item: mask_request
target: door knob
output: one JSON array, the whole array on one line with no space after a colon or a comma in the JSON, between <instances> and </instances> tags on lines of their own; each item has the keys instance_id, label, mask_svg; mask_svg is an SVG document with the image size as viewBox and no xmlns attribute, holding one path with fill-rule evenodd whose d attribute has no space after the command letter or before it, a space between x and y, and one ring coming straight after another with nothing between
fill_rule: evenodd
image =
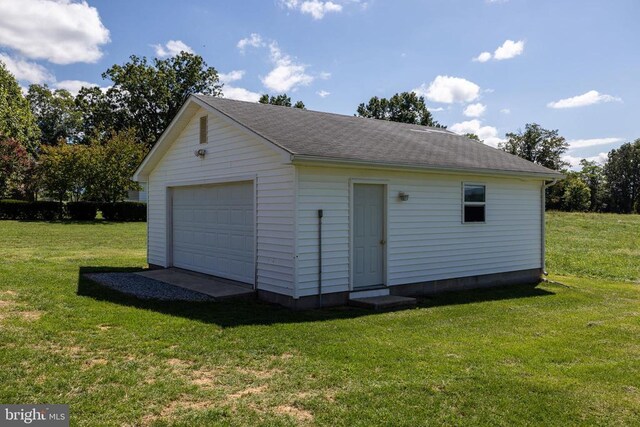
<instances>
[{"instance_id":1,"label":"door knob","mask_svg":"<svg viewBox=\"0 0 640 427\"><path fill-rule=\"evenodd\" d=\"M384 240L380 240L380 244L383 245L387 242L383 239Z\"/></svg>"}]
</instances>

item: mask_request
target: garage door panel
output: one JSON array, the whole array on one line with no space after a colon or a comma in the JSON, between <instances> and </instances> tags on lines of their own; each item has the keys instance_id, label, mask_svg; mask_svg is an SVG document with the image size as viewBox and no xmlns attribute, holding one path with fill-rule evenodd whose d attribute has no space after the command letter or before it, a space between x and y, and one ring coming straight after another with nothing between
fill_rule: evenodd
<instances>
[{"instance_id":1,"label":"garage door panel","mask_svg":"<svg viewBox=\"0 0 640 427\"><path fill-rule=\"evenodd\" d=\"M173 189L173 265L178 267L250 283L254 283L254 231L253 185L250 181L211 186L181 187Z\"/></svg>"}]
</instances>

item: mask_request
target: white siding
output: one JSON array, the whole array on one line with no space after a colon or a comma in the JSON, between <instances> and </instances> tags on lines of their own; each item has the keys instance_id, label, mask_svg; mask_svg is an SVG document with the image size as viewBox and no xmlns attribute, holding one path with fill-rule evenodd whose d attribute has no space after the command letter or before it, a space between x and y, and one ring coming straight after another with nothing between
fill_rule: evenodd
<instances>
[{"instance_id":1,"label":"white siding","mask_svg":"<svg viewBox=\"0 0 640 427\"><path fill-rule=\"evenodd\" d=\"M282 155L267 146L256 136L223 119L210 114L208 120L209 143L199 145L199 117L205 112L201 109L190 121L151 173L148 180L148 263L168 267L167 250L167 187L196 181L201 184L218 181L227 177L255 177L256 181L257 275L257 288L288 295L293 295L294 271L294 166L284 164ZM194 150L204 147L208 152L203 160L195 156Z\"/></svg>"},{"instance_id":2,"label":"white siding","mask_svg":"<svg viewBox=\"0 0 640 427\"><path fill-rule=\"evenodd\" d=\"M317 209L323 209L323 292L349 291L350 227L350 188L352 179L375 180L387 184L387 285L394 285L537 268L541 268L541 210L540 201L541 181L491 177L420 173L375 171L360 169L298 167L298 211L297 232L298 294L303 296L317 293L318 268ZM486 184L486 224L461 224L461 186L463 181ZM396 197L401 190L410 195L409 200L402 202Z\"/></svg>"}]
</instances>

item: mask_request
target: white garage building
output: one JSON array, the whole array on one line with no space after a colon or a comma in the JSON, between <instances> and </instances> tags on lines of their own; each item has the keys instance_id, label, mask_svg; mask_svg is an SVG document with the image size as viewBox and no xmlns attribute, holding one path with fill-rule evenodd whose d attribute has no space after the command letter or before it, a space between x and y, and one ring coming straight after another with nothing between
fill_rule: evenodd
<instances>
[{"instance_id":1,"label":"white garage building","mask_svg":"<svg viewBox=\"0 0 640 427\"><path fill-rule=\"evenodd\" d=\"M544 269L544 186L563 175L446 130L197 95L190 97L133 176L148 188L148 261L151 267L176 267L252 284L263 299L299 308L316 306L320 293L324 305L345 303L352 294L365 290L374 294L417 295L449 290L518 283L537 283Z\"/></svg>"}]
</instances>

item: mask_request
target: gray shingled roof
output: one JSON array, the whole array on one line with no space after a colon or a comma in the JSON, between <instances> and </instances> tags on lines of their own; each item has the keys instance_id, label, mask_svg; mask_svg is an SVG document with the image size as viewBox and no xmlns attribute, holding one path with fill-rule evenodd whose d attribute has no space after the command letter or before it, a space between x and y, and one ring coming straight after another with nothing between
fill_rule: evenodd
<instances>
[{"instance_id":1,"label":"gray shingled roof","mask_svg":"<svg viewBox=\"0 0 640 427\"><path fill-rule=\"evenodd\" d=\"M528 174L538 174L549 177L562 175L557 172L446 130L401 123L255 103L232 100L216 97L197 95L198 99L295 156L308 156L319 159L363 162L368 163L412 166L424 168L510 172Z\"/></svg>"}]
</instances>

